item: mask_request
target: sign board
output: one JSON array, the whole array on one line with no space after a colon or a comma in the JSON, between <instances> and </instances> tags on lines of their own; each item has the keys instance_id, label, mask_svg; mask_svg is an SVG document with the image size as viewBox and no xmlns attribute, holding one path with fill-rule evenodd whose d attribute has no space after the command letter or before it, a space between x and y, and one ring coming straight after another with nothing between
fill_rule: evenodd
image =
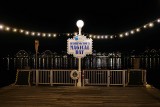
<instances>
[{"instance_id":1,"label":"sign board","mask_svg":"<svg viewBox=\"0 0 160 107\"><path fill-rule=\"evenodd\" d=\"M77 35L72 38L69 38L67 41L67 47L68 45L67 50L68 54L73 54L74 57L78 58L82 58L86 56L88 54L92 54L92 39L90 38L85 38L87 37L82 35L80 36L81 35Z\"/></svg>"},{"instance_id":2,"label":"sign board","mask_svg":"<svg viewBox=\"0 0 160 107\"><path fill-rule=\"evenodd\" d=\"M79 77L79 72L76 70L72 70L70 74L70 77L74 80L78 79Z\"/></svg>"}]
</instances>

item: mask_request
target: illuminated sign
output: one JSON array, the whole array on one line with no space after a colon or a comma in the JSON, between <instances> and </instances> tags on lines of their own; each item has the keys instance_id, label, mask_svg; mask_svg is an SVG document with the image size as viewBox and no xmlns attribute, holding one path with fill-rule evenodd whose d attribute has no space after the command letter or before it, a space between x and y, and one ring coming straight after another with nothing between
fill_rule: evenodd
<instances>
[{"instance_id":1,"label":"illuminated sign","mask_svg":"<svg viewBox=\"0 0 160 107\"><path fill-rule=\"evenodd\" d=\"M73 54L74 57L78 58L82 58L86 56L88 54L92 54L92 39L88 38L85 38L87 37L82 35L82 36L75 35L77 36L75 36L72 38L67 40L67 44L68 48L67 50L68 54Z\"/></svg>"}]
</instances>

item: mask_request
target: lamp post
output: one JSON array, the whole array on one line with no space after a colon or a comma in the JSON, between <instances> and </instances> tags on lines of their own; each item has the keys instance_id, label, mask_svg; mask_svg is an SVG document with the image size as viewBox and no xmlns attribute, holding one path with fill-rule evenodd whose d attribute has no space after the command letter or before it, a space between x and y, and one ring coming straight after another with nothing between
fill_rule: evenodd
<instances>
[{"instance_id":1,"label":"lamp post","mask_svg":"<svg viewBox=\"0 0 160 107\"><path fill-rule=\"evenodd\" d=\"M84 80L84 75L83 73L82 77L81 76L82 72L81 74L81 58L82 58L89 54L92 54L92 39L90 38L85 38L87 37L81 34L81 30L84 24L85 23L81 20L78 20L76 24L79 29L79 34L74 36L73 38L69 38L67 41L67 53L69 54L73 54L74 57L78 58L78 72L75 72L79 74L77 76L76 74L77 80L78 78L77 87L81 87L82 85L82 83L81 78ZM71 77L72 79L72 74L74 73L71 73ZM84 84L83 85L84 87Z\"/></svg>"},{"instance_id":2,"label":"lamp post","mask_svg":"<svg viewBox=\"0 0 160 107\"><path fill-rule=\"evenodd\" d=\"M81 87L82 86L81 83L81 58L78 58L78 68L79 76L78 80L77 87ZM79 32L78 36L82 36L81 31L82 27L84 26L84 22L82 20L78 20L76 24L79 30Z\"/></svg>"}]
</instances>

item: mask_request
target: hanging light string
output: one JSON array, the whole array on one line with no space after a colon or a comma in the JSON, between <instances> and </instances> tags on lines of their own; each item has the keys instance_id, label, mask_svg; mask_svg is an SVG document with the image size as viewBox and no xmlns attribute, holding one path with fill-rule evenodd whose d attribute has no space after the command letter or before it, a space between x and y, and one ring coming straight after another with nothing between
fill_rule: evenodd
<instances>
[{"instance_id":1,"label":"hanging light string","mask_svg":"<svg viewBox=\"0 0 160 107\"><path fill-rule=\"evenodd\" d=\"M118 34L108 35L106 34L102 35L98 35L86 33L84 33L84 35L90 37L88 38L99 39L107 39L122 38L127 37L134 34L139 32L145 29L149 28L153 28L155 24L160 24L160 18L159 18L155 20L143 25L143 26L138 27L124 32ZM6 25L0 24L0 31L4 31L9 32L18 33L26 35L34 36L43 37L52 37L54 38L58 36L56 35L62 36L60 35L73 36L78 34L77 32L71 33L50 33L42 32L38 32L27 30L21 28L11 27Z\"/></svg>"},{"instance_id":2,"label":"hanging light string","mask_svg":"<svg viewBox=\"0 0 160 107\"><path fill-rule=\"evenodd\" d=\"M143 30L145 30L149 28L153 28L155 24L160 24L160 18L159 18L155 20L143 25L143 26L138 27L127 31L116 34L110 35L99 35L89 34L89 37L95 39L107 39L122 38L127 37L131 35L133 35L142 31Z\"/></svg>"}]
</instances>

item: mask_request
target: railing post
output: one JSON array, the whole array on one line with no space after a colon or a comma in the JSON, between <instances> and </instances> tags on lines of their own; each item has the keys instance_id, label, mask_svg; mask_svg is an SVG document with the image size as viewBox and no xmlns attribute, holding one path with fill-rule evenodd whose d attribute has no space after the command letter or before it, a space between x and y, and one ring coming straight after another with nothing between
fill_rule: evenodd
<instances>
[{"instance_id":1,"label":"railing post","mask_svg":"<svg viewBox=\"0 0 160 107\"><path fill-rule=\"evenodd\" d=\"M84 88L84 83L85 85L84 80L84 69L82 73L82 78L83 86Z\"/></svg>"},{"instance_id":2,"label":"railing post","mask_svg":"<svg viewBox=\"0 0 160 107\"><path fill-rule=\"evenodd\" d=\"M107 70L107 87L109 87L110 83L110 70Z\"/></svg>"},{"instance_id":3,"label":"railing post","mask_svg":"<svg viewBox=\"0 0 160 107\"><path fill-rule=\"evenodd\" d=\"M146 70L143 70L144 75L143 79L144 77L144 81L142 82L144 82L144 86L148 85L147 84L146 77Z\"/></svg>"},{"instance_id":4,"label":"railing post","mask_svg":"<svg viewBox=\"0 0 160 107\"><path fill-rule=\"evenodd\" d=\"M123 70L122 73L122 79L123 87L125 87L125 71L127 70Z\"/></svg>"},{"instance_id":5,"label":"railing post","mask_svg":"<svg viewBox=\"0 0 160 107\"><path fill-rule=\"evenodd\" d=\"M50 83L52 87L53 85L53 70L50 70Z\"/></svg>"},{"instance_id":6,"label":"railing post","mask_svg":"<svg viewBox=\"0 0 160 107\"><path fill-rule=\"evenodd\" d=\"M36 86L38 86L39 82L39 72L36 68Z\"/></svg>"}]
</instances>

